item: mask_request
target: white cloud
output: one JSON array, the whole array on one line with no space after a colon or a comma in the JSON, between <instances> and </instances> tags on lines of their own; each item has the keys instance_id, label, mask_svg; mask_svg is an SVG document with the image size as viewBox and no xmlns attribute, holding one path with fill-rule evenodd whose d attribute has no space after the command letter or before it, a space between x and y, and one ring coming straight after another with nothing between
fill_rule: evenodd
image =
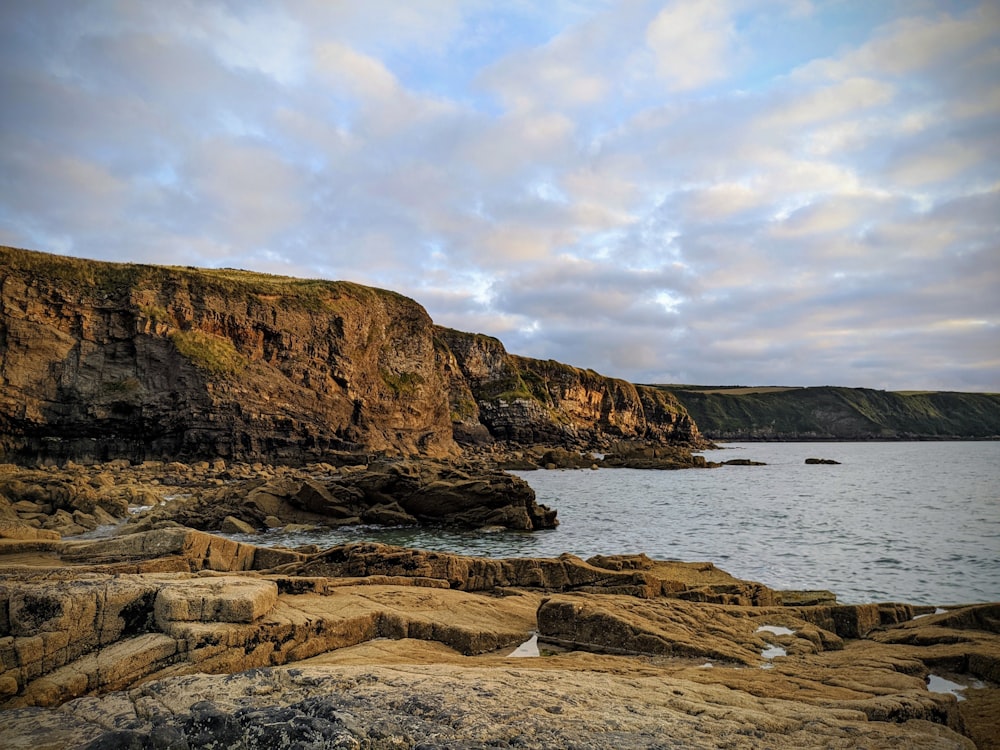
<instances>
[{"instance_id":1,"label":"white cloud","mask_svg":"<svg viewBox=\"0 0 1000 750\"><path fill-rule=\"evenodd\" d=\"M940 182L954 178L985 156L972 145L951 140L922 147L911 153L901 153L895 158L889 172L891 178L905 186L914 187Z\"/></svg>"},{"instance_id":2,"label":"white cloud","mask_svg":"<svg viewBox=\"0 0 1000 750\"><path fill-rule=\"evenodd\" d=\"M396 78L381 61L357 51L344 44L336 42L325 42L316 49L316 64L320 74L330 81L338 88L342 88L361 99L383 100L401 95L402 91Z\"/></svg>"},{"instance_id":3,"label":"white cloud","mask_svg":"<svg viewBox=\"0 0 1000 750\"><path fill-rule=\"evenodd\" d=\"M769 113L763 126L790 128L855 116L868 109L889 103L893 96L893 87L887 83L870 78L856 76L825 86L808 90L792 98Z\"/></svg>"},{"instance_id":4,"label":"white cloud","mask_svg":"<svg viewBox=\"0 0 1000 750\"><path fill-rule=\"evenodd\" d=\"M188 167L188 179L199 200L211 208L210 227L214 233L227 235L234 248L250 248L268 245L277 233L291 229L303 216L302 196L303 185L295 169L263 145L255 143L236 143L216 138L202 143Z\"/></svg>"},{"instance_id":5,"label":"white cloud","mask_svg":"<svg viewBox=\"0 0 1000 750\"><path fill-rule=\"evenodd\" d=\"M995 34L1000 22L1000 10L994 3L985 2L976 10L963 18L940 16L933 18L920 17L904 18L890 25L870 42L838 61L831 62L828 67L830 74L840 77L859 69L892 75L900 75L926 70L932 66L955 63L972 49Z\"/></svg>"},{"instance_id":6,"label":"white cloud","mask_svg":"<svg viewBox=\"0 0 1000 750\"><path fill-rule=\"evenodd\" d=\"M657 14L646 30L645 42L655 57L657 74L666 81L668 88L679 91L693 89L727 76L729 72L731 49L735 34L727 3L721 1L711 2L693 2L689 0L680 0L670 4Z\"/></svg>"}]
</instances>

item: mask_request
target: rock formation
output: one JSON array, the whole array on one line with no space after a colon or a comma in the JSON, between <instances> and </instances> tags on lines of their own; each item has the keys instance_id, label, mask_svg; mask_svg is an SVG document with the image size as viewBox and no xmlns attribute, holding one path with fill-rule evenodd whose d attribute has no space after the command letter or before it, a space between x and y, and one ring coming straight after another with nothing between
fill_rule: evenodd
<instances>
[{"instance_id":1,"label":"rock formation","mask_svg":"<svg viewBox=\"0 0 1000 750\"><path fill-rule=\"evenodd\" d=\"M536 502L534 491L524 480L487 465L405 459L385 459L357 465L358 456L341 456L346 465L312 464L299 468L227 463L221 459L192 466L178 463L148 462L133 467L125 460L89 466L71 464L63 468L32 469L0 463L0 538L50 540L123 525L120 534L178 524L200 530L250 534L272 528L293 526L332 527L365 523L392 526L429 524L462 528L498 527L527 531L556 527L556 511Z\"/></svg>"},{"instance_id":2,"label":"rock formation","mask_svg":"<svg viewBox=\"0 0 1000 750\"><path fill-rule=\"evenodd\" d=\"M473 747L501 743L522 747L662 748L665 738L690 748L817 748L828 747L991 748L1000 718L1000 606L972 605L937 613L900 604L802 605L798 597L734 578L710 564L659 562L640 555L579 558L488 560L362 543L317 552L264 550L188 529L172 528L100 540L52 542L42 554L28 540L0 539L0 734L5 748L242 747ZM963 683L963 699L927 688L931 673ZM534 633L541 648L537 659L508 656Z\"/></svg>"},{"instance_id":3,"label":"rock formation","mask_svg":"<svg viewBox=\"0 0 1000 750\"><path fill-rule=\"evenodd\" d=\"M312 282L228 270L214 271L91 262L2 248L0 254L0 447L9 458L105 459L112 458L210 457L302 461L334 449L394 450L442 456L453 451L448 403L436 362L431 320L420 306L400 295L341 282Z\"/></svg>"},{"instance_id":4,"label":"rock formation","mask_svg":"<svg viewBox=\"0 0 1000 750\"><path fill-rule=\"evenodd\" d=\"M627 439L659 444L699 445L703 443L697 427L674 397L665 391L602 376L591 370L583 370L550 360L542 361L508 354L500 341L492 337L435 327L437 339L449 354L446 370L456 436L473 443L488 436L501 440L526 445L571 445L581 447L606 446L612 441Z\"/></svg>"},{"instance_id":5,"label":"rock formation","mask_svg":"<svg viewBox=\"0 0 1000 750\"><path fill-rule=\"evenodd\" d=\"M681 406L670 395L562 365L510 356L496 340L435 327L420 304L394 293L344 282L309 281L238 271L102 263L0 247L0 459L22 461L194 459L204 458L291 463L326 460L330 453L344 450L443 457L459 451L452 435L467 443L497 440L576 445L599 442L607 436L696 445L701 437Z\"/></svg>"}]
</instances>

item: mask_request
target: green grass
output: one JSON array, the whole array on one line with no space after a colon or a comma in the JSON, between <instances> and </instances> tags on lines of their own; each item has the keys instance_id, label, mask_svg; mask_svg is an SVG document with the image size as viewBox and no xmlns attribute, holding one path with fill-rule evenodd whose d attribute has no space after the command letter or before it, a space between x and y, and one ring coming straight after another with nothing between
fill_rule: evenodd
<instances>
[{"instance_id":1,"label":"green grass","mask_svg":"<svg viewBox=\"0 0 1000 750\"><path fill-rule=\"evenodd\" d=\"M383 381L396 396L411 396L415 394L420 386L424 384L425 380L419 373L411 372L407 372L395 373L383 368L380 372Z\"/></svg>"},{"instance_id":2,"label":"green grass","mask_svg":"<svg viewBox=\"0 0 1000 750\"><path fill-rule=\"evenodd\" d=\"M185 331L177 330L170 333L169 337L177 350L199 368L215 375L238 375L248 367L248 360L240 354L231 340L195 329Z\"/></svg>"},{"instance_id":3,"label":"green grass","mask_svg":"<svg viewBox=\"0 0 1000 750\"><path fill-rule=\"evenodd\" d=\"M134 292L146 288L168 288L173 284L179 284L201 294L217 294L230 299L239 298L261 302L263 298L272 297L274 304L313 313L335 312L339 298L345 297L365 303L380 300L387 303L413 302L400 294L348 282L296 278L228 268L218 269L197 268L188 266L162 266L89 260L0 246L0 266L28 277L38 277L71 285L77 293L126 299ZM166 311L157 306L143 306L142 311L157 322Z\"/></svg>"}]
</instances>

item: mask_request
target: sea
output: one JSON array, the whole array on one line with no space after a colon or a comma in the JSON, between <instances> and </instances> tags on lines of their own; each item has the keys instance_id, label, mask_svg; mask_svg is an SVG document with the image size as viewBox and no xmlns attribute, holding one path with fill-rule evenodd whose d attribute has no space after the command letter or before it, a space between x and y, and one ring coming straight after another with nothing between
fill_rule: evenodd
<instances>
[{"instance_id":1,"label":"sea","mask_svg":"<svg viewBox=\"0 0 1000 750\"><path fill-rule=\"evenodd\" d=\"M825 589L835 593L842 604L894 601L935 606L1000 600L1000 441L958 442L730 443L704 454L709 460L750 459L767 465L665 471L621 469L543 470L516 473L533 486L539 502L557 509L560 524L556 530L533 532L458 531L434 528L383 528L366 526L293 534L274 532L246 539L255 543L331 545L364 540L473 555L500 557L644 553L659 560L708 561L739 578L758 581L776 589ZM810 457L836 460L838 465L806 465Z\"/></svg>"}]
</instances>

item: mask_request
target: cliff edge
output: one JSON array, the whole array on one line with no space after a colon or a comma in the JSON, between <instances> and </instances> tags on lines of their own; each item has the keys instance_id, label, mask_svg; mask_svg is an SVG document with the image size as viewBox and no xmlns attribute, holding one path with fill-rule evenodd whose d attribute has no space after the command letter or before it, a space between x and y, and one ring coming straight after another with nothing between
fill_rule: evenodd
<instances>
[{"instance_id":1,"label":"cliff edge","mask_svg":"<svg viewBox=\"0 0 1000 750\"><path fill-rule=\"evenodd\" d=\"M444 457L459 453L459 445L489 442L595 447L620 438L691 445L701 441L694 423L673 396L553 362L540 362L508 354L498 340L436 327L421 305L396 293L345 282L296 279L229 269L204 269L96 262L0 246L0 459L7 461L212 458L289 463L322 460L335 452L367 452Z\"/></svg>"}]
</instances>

